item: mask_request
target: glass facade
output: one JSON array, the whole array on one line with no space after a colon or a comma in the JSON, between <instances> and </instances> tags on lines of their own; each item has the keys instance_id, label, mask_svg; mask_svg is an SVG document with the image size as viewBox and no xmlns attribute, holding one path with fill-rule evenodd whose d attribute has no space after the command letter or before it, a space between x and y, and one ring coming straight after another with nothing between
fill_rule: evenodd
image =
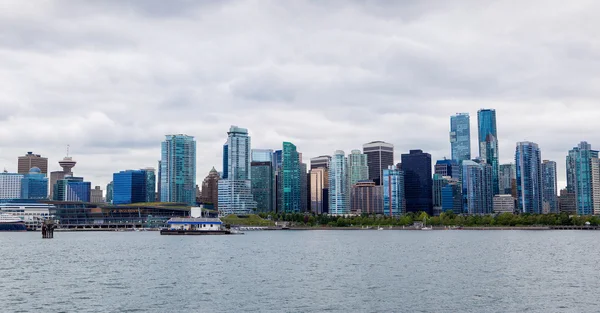
<instances>
[{"instance_id":1,"label":"glass facade","mask_svg":"<svg viewBox=\"0 0 600 313\"><path fill-rule=\"evenodd\" d=\"M228 177L228 172L229 166L228 164L229 160L228 147L228 143L226 142L223 146L223 164L222 179L227 179Z\"/></svg>"},{"instance_id":2,"label":"glass facade","mask_svg":"<svg viewBox=\"0 0 600 313\"><path fill-rule=\"evenodd\" d=\"M406 212L417 212L422 211L431 215L433 214L432 187L432 170L431 155L420 150L410 150L408 154L402 154L401 158L402 162L402 169L404 173L406 208Z\"/></svg>"},{"instance_id":3,"label":"glass facade","mask_svg":"<svg viewBox=\"0 0 600 313\"><path fill-rule=\"evenodd\" d=\"M369 175L368 158L366 154L362 154L360 150L352 150L348 156L348 160L349 188L355 184L360 181L364 181L369 179Z\"/></svg>"},{"instance_id":4,"label":"glass facade","mask_svg":"<svg viewBox=\"0 0 600 313\"><path fill-rule=\"evenodd\" d=\"M106 192L106 202L110 204L112 204L113 198L113 182L111 181L108 185L107 183Z\"/></svg>"},{"instance_id":5,"label":"glass facade","mask_svg":"<svg viewBox=\"0 0 600 313\"><path fill-rule=\"evenodd\" d=\"M503 164L499 166L499 190L500 194L509 194L516 198L516 173L514 164L510 163L511 164Z\"/></svg>"},{"instance_id":6,"label":"glass facade","mask_svg":"<svg viewBox=\"0 0 600 313\"><path fill-rule=\"evenodd\" d=\"M252 158L251 156L251 161L254 162L273 162L273 150L271 149L252 149L251 152Z\"/></svg>"},{"instance_id":7,"label":"glass facade","mask_svg":"<svg viewBox=\"0 0 600 313\"><path fill-rule=\"evenodd\" d=\"M388 216L398 216L405 213L404 186L404 174L394 166L388 166L388 168L383 171L383 213Z\"/></svg>"},{"instance_id":8,"label":"glass facade","mask_svg":"<svg viewBox=\"0 0 600 313\"><path fill-rule=\"evenodd\" d=\"M219 215L224 216L232 214L239 215L244 215L252 213L257 208L257 204L251 192L251 180L235 180L227 179L227 180L218 180L218 205Z\"/></svg>"},{"instance_id":9,"label":"glass facade","mask_svg":"<svg viewBox=\"0 0 600 313\"><path fill-rule=\"evenodd\" d=\"M597 186L599 183L598 173L592 168L597 166L599 153L595 150L592 150L591 145L586 142L581 142L578 146L569 151L567 158L567 191L575 193L577 213L579 215L590 215L594 213L595 206L594 203L600 201L600 193ZM594 192L596 188L596 193Z\"/></svg>"},{"instance_id":10,"label":"glass facade","mask_svg":"<svg viewBox=\"0 0 600 313\"><path fill-rule=\"evenodd\" d=\"M442 187L442 212L451 211L457 214L462 214L463 210L462 188L460 183L456 182L449 182L448 184Z\"/></svg>"},{"instance_id":11,"label":"glass facade","mask_svg":"<svg viewBox=\"0 0 600 313\"><path fill-rule=\"evenodd\" d=\"M542 207L543 213L559 213L558 204L557 177L556 162L552 161L544 160L541 165L542 177L542 197L543 205Z\"/></svg>"},{"instance_id":12,"label":"glass facade","mask_svg":"<svg viewBox=\"0 0 600 313\"><path fill-rule=\"evenodd\" d=\"M381 179L383 170L394 164L394 147L392 144L381 141L375 141L363 145L363 153L367 155L368 168L369 174L368 179L374 181L377 185L381 185Z\"/></svg>"},{"instance_id":13,"label":"glass facade","mask_svg":"<svg viewBox=\"0 0 600 313\"><path fill-rule=\"evenodd\" d=\"M329 214L336 215L345 215L350 213L349 199L348 190L347 160L343 151L337 150L331 160L328 176L329 182L328 194L329 198Z\"/></svg>"},{"instance_id":14,"label":"glass facade","mask_svg":"<svg viewBox=\"0 0 600 313\"><path fill-rule=\"evenodd\" d=\"M449 182L450 177L447 176L443 176L439 174L434 174L433 177L433 207L436 208L440 208L441 210L442 204L442 190L444 186L446 186Z\"/></svg>"},{"instance_id":15,"label":"glass facade","mask_svg":"<svg viewBox=\"0 0 600 313\"><path fill-rule=\"evenodd\" d=\"M15 173L9 173L5 171L5 172L0 173L0 199L19 199L21 196L21 183L23 179L24 175Z\"/></svg>"},{"instance_id":16,"label":"glass facade","mask_svg":"<svg viewBox=\"0 0 600 313\"><path fill-rule=\"evenodd\" d=\"M272 163L270 161L260 162L252 162L251 165L252 176L251 183L251 192L257 204L257 212L274 212L274 205L273 201L274 197L273 193L274 185L274 176Z\"/></svg>"},{"instance_id":17,"label":"glass facade","mask_svg":"<svg viewBox=\"0 0 600 313\"><path fill-rule=\"evenodd\" d=\"M146 181L146 171L138 170L128 170L113 174L113 204L126 204L146 202L147 198Z\"/></svg>"},{"instance_id":18,"label":"glass facade","mask_svg":"<svg viewBox=\"0 0 600 313\"><path fill-rule=\"evenodd\" d=\"M48 178L43 174L39 168L33 167L23 178L21 182L21 199L48 199Z\"/></svg>"},{"instance_id":19,"label":"glass facade","mask_svg":"<svg viewBox=\"0 0 600 313\"><path fill-rule=\"evenodd\" d=\"M458 113L450 118L450 136L452 160L456 161L457 163L461 163L462 161L471 159L471 152L470 129L470 117L468 113Z\"/></svg>"},{"instance_id":20,"label":"glass facade","mask_svg":"<svg viewBox=\"0 0 600 313\"><path fill-rule=\"evenodd\" d=\"M460 180L460 167L458 163L456 161L452 160L442 159L444 160L440 160L436 161L435 168L435 174L437 174L441 176L445 176L454 178L455 179Z\"/></svg>"},{"instance_id":21,"label":"glass facade","mask_svg":"<svg viewBox=\"0 0 600 313\"><path fill-rule=\"evenodd\" d=\"M324 207L326 199L324 199L324 189L327 188L328 180L328 169L321 167L319 168L315 168L310 170L310 211L316 214L320 214L324 213Z\"/></svg>"},{"instance_id":22,"label":"glass facade","mask_svg":"<svg viewBox=\"0 0 600 313\"><path fill-rule=\"evenodd\" d=\"M54 200L59 201L67 201L86 202L90 202L91 184L90 182L84 182L82 177L74 177L68 176L63 179L57 181L57 182L54 186Z\"/></svg>"},{"instance_id":23,"label":"glass facade","mask_svg":"<svg viewBox=\"0 0 600 313\"><path fill-rule=\"evenodd\" d=\"M146 191L145 202L155 202L156 200L156 179L155 170L152 168L147 168L143 170L145 173L145 189Z\"/></svg>"},{"instance_id":24,"label":"glass facade","mask_svg":"<svg viewBox=\"0 0 600 313\"><path fill-rule=\"evenodd\" d=\"M542 214L542 182L541 159L541 153L537 144L530 142L518 142L516 148L515 159L517 188L518 210L523 213Z\"/></svg>"},{"instance_id":25,"label":"glass facade","mask_svg":"<svg viewBox=\"0 0 600 313\"><path fill-rule=\"evenodd\" d=\"M178 135L167 135L166 140L162 143L161 170L161 184L160 197L162 202L168 202L185 203L189 205L195 205L196 201L196 144L194 137L180 134Z\"/></svg>"},{"instance_id":26,"label":"glass facade","mask_svg":"<svg viewBox=\"0 0 600 313\"><path fill-rule=\"evenodd\" d=\"M499 164L499 153L496 123L496 112L492 109L482 109L478 111L478 146L480 159L492 166L492 188L494 195L499 194L499 180L498 176Z\"/></svg>"},{"instance_id":27,"label":"glass facade","mask_svg":"<svg viewBox=\"0 0 600 313\"><path fill-rule=\"evenodd\" d=\"M484 162L479 163L469 160L463 161L462 170L462 176L463 213L470 214L491 214L493 210L492 174L492 170L490 165Z\"/></svg>"},{"instance_id":28,"label":"glass facade","mask_svg":"<svg viewBox=\"0 0 600 313\"><path fill-rule=\"evenodd\" d=\"M301 179L299 154L296 149L296 146L289 142L283 142L282 177L282 190L283 204L281 212L290 213L296 213L301 212Z\"/></svg>"}]
</instances>

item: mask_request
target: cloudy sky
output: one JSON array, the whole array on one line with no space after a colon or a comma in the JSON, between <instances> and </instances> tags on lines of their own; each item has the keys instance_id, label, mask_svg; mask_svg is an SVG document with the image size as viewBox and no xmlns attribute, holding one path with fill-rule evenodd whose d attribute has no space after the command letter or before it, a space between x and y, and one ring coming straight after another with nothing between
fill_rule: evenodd
<instances>
[{"instance_id":1,"label":"cloudy sky","mask_svg":"<svg viewBox=\"0 0 600 313\"><path fill-rule=\"evenodd\" d=\"M512 162L516 141L530 140L540 144L543 158L558 161L559 186L564 186L566 152L583 139L600 149L600 132L596 131L600 115L600 39L598 35L600 1L412 1L313 1L165 1L161 0L41 1L4 0L0 5L0 162L8 171L16 171L17 157L29 151L50 157L50 170L59 170L57 161L65 155L67 143L78 163L73 172L104 188L115 171L154 166L160 157L160 143L168 133L183 133L197 137L197 177L200 182L213 165L221 171L221 150L230 124L249 128L254 148L280 148L283 140L295 143L307 162L313 156L361 148L363 143L379 139L395 144L397 162L408 149L423 149L435 159L450 155L449 116L457 112L470 112L474 157L476 153L476 111L481 108L496 108L501 163Z\"/></svg>"}]
</instances>

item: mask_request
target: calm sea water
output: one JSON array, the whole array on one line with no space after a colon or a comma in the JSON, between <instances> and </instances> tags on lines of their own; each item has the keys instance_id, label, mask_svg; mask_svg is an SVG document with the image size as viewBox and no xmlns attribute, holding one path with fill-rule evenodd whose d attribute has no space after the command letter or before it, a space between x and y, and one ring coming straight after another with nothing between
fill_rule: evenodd
<instances>
[{"instance_id":1,"label":"calm sea water","mask_svg":"<svg viewBox=\"0 0 600 313\"><path fill-rule=\"evenodd\" d=\"M600 232L584 231L342 231L278 231L248 232L242 236L161 236L156 232L133 232L55 233L55 239L41 240L41 233L0 233L0 305L3 312L182 312L516 312L599 312L600 307L597 289L600 281Z\"/></svg>"}]
</instances>

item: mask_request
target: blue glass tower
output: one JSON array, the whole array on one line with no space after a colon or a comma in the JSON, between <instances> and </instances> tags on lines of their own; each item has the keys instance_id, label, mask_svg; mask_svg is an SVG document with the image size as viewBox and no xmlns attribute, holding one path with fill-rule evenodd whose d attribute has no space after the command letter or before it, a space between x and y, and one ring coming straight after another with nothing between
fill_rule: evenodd
<instances>
[{"instance_id":1,"label":"blue glass tower","mask_svg":"<svg viewBox=\"0 0 600 313\"><path fill-rule=\"evenodd\" d=\"M113 204L127 204L145 202L147 198L146 187L146 172L142 170L128 170L113 174Z\"/></svg>"},{"instance_id":2,"label":"blue glass tower","mask_svg":"<svg viewBox=\"0 0 600 313\"><path fill-rule=\"evenodd\" d=\"M470 127L470 117L468 113L458 113L450 118L450 136L452 160L453 160L460 164L462 161L471 159Z\"/></svg>"},{"instance_id":3,"label":"blue glass tower","mask_svg":"<svg viewBox=\"0 0 600 313\"><path fill-rule=\"evenodd\" d=\"M541 153L537 144L530 142L518 142L516 149L515 158L518 204L518 209L523 213L541 214L543 202L542 191Z\"/></svg>"},{"instance_id":4,"label":"blue glass tower","mask_svg":"<svg viewBox=\"0 0 600 313\"><path fill-rule=\"evenodd\" d=\"M490 214L493 210L492 175L491 165L483 162L479 163L473 161L468 160L463 161L462 172L462 179L463 213L470 214Z\"/></svg>"},{"instance_id":5,"label":"blue glass tower","mask_svg":"<svg viewBox=\"0 0 600 313\"><path fill-rule=\"evenodd\" d=\"M336 215L342 215L349 214L350 212L348 189L347 161L344 151L338 150L332 157L329 169L329 187L328 191L329 201L329 214Z\"/></svg>"},{"instance_id":6,"label":"blue glass tower","mask_svg":"<svg viewBox=\"0 0 600 313\"><path fill-rule=\"evenodd\" d=\"M594 195L594 185L598 184L600 179L597 167L599 166L599 152L592 149L591 145L584 141L569 151L567 158L567 191L575 193L576 199L577 215L589 215L594 214L594 198L600 198L600 194ZM596 191L600 186L596 186Z\"/></svg>"},{"instance_id":7,"label":"blue glass tower","mask_svg":"<svg viewBox=\"0 0 600 313\"><path fill-rule=\"evenodd\" d=\"M500 193L499 188L499 153L496 123L496 112L492 109L482 109L478 111L478 141L479 155L481 160L492 166L492 186L493 194L496 195Z\"/></svg>"},{"instance_id":8,"label":"blue glass tower","mask_svg":"<svg viewBox=\"0 0 600 313\"><path fill-rule=\"evenodd\" d=\"M406 212L415 212L422 211L432 215L433 213L433 202L432 198L433 188L431 155L420 150L410 150L408 154L401 154L402 165L402 169L404 173L406 208Z\"/></svg>"},{"instance_id":9,"label":"blue glass tower","mask_svg":"<svg viewBox=\"0 0 600 313\"><path fill-rule=\"evenodd\" d=\"M301 211L301 176L299 155L296 149L296 146L289 142L283 142L282 179L283 203L282 212L289 213L297 213Z\"/></svg>"},{"instance_id":10,"label":"blue glass tower","mask_svg":"<svg viewBox=\"0 0 600 313\"><path fill-rule=\"evenodd\" d=\"M48 179L45 174L44 175L38 167L34 167L30 169L28 174L24 175L24 177L21 181L21 199L48 199Z\"/></svg>"},{"instance_id":11,"label":"blue glass tower","mask_svg":"<svg viewBox=\"0 0 600 313\"><path fill-rule=\"evenodd\" d=\"M558 203L557 182L557 171L556 167L557 165L555 161L544 160L541 165L542 177L542 186L543 208L543 213L559 213Z\"/></svg>"},{"instance_id":12,"label":"blue glass tower","mask_svg":"<svg viewBox=\"0 0 600 313\"><path fill-rule=\"evenodd\" d=\"M146 193L145 202L155 202L156 200L156 179L155 170L152 168L147 168L143 170L145 174L145 187Z\"/></svg>"},{"instance_id":13,"label":"blue glass tower","mask_svg":"<svg viewBox=\"0 0 600 313\"><path fill-rule=\"evenodd\" d=\"M84 182L82 177L74 177L68 176L63 179L57 181L57 182L54 186L54 200L61 201L71 201L86 202L90 202L91 182Z\"/></svg>"},{"instance_id":14,"label":"blue glass tower","mask_svg":"<svg viewBox=\"0 0 600 313\"><path fill-rule=\"evenodd\" d=\"M228 153L228 143L226 142L223 146L223 166L222 179L227 179L228 177L228 166L229 168L228 161L229 156Z\"/></svg>"},{"instance_id":15,"label":"blue glass tower","mask_svg":"<svg viewBox=\"0 0 600 313\"><path fill-rule=\"evenodd\" d=\"M404 187L404 173L396 168L395 166L389 166L388 168L383 170L383 210L385 215L390 216L399 216L405 212Z\"/></svg>"},{"instance_id":16,"label":"blue glass tower","mask_svg":"<svg viewBox=\"0 0 600 313\"><path fill-rule=\"evenodd\" d=\"M161 169L161 202L170 202L185 203L193 206L196 202L196 144L194 137L180 134L178 135L167 135L166 140L162 142Z\"/></svg>"}]
</instances>

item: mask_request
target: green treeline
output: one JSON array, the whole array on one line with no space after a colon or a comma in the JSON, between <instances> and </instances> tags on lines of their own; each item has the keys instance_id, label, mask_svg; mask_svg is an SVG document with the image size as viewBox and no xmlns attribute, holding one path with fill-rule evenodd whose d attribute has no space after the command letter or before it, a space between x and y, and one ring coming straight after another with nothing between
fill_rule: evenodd
<instances>
[{"instance_id":1,"label":"green treeline","mask_svg":"<svg viewBox=\"0 0 600 313\"><path fill-rule=\"evenodd\" d=\"M566 213L554 214L520 214L504 213L496 215L457 215L449 211L438 216L430 217L425 212L413 213L409 213L396 217L390 217L378 215L344 216L315 215L308 213L259 213L259 216L265 219L270 219L274 221L284 221L291 222L296 226L324 226L337 227L360 226L412 226L414 222L423 222L425 219L428 225L441 226L491 227L496 226L582 226L589 222L591 226L596 226L600 225L600 216L570 216Z\"/></svg>"}]
</instances>

